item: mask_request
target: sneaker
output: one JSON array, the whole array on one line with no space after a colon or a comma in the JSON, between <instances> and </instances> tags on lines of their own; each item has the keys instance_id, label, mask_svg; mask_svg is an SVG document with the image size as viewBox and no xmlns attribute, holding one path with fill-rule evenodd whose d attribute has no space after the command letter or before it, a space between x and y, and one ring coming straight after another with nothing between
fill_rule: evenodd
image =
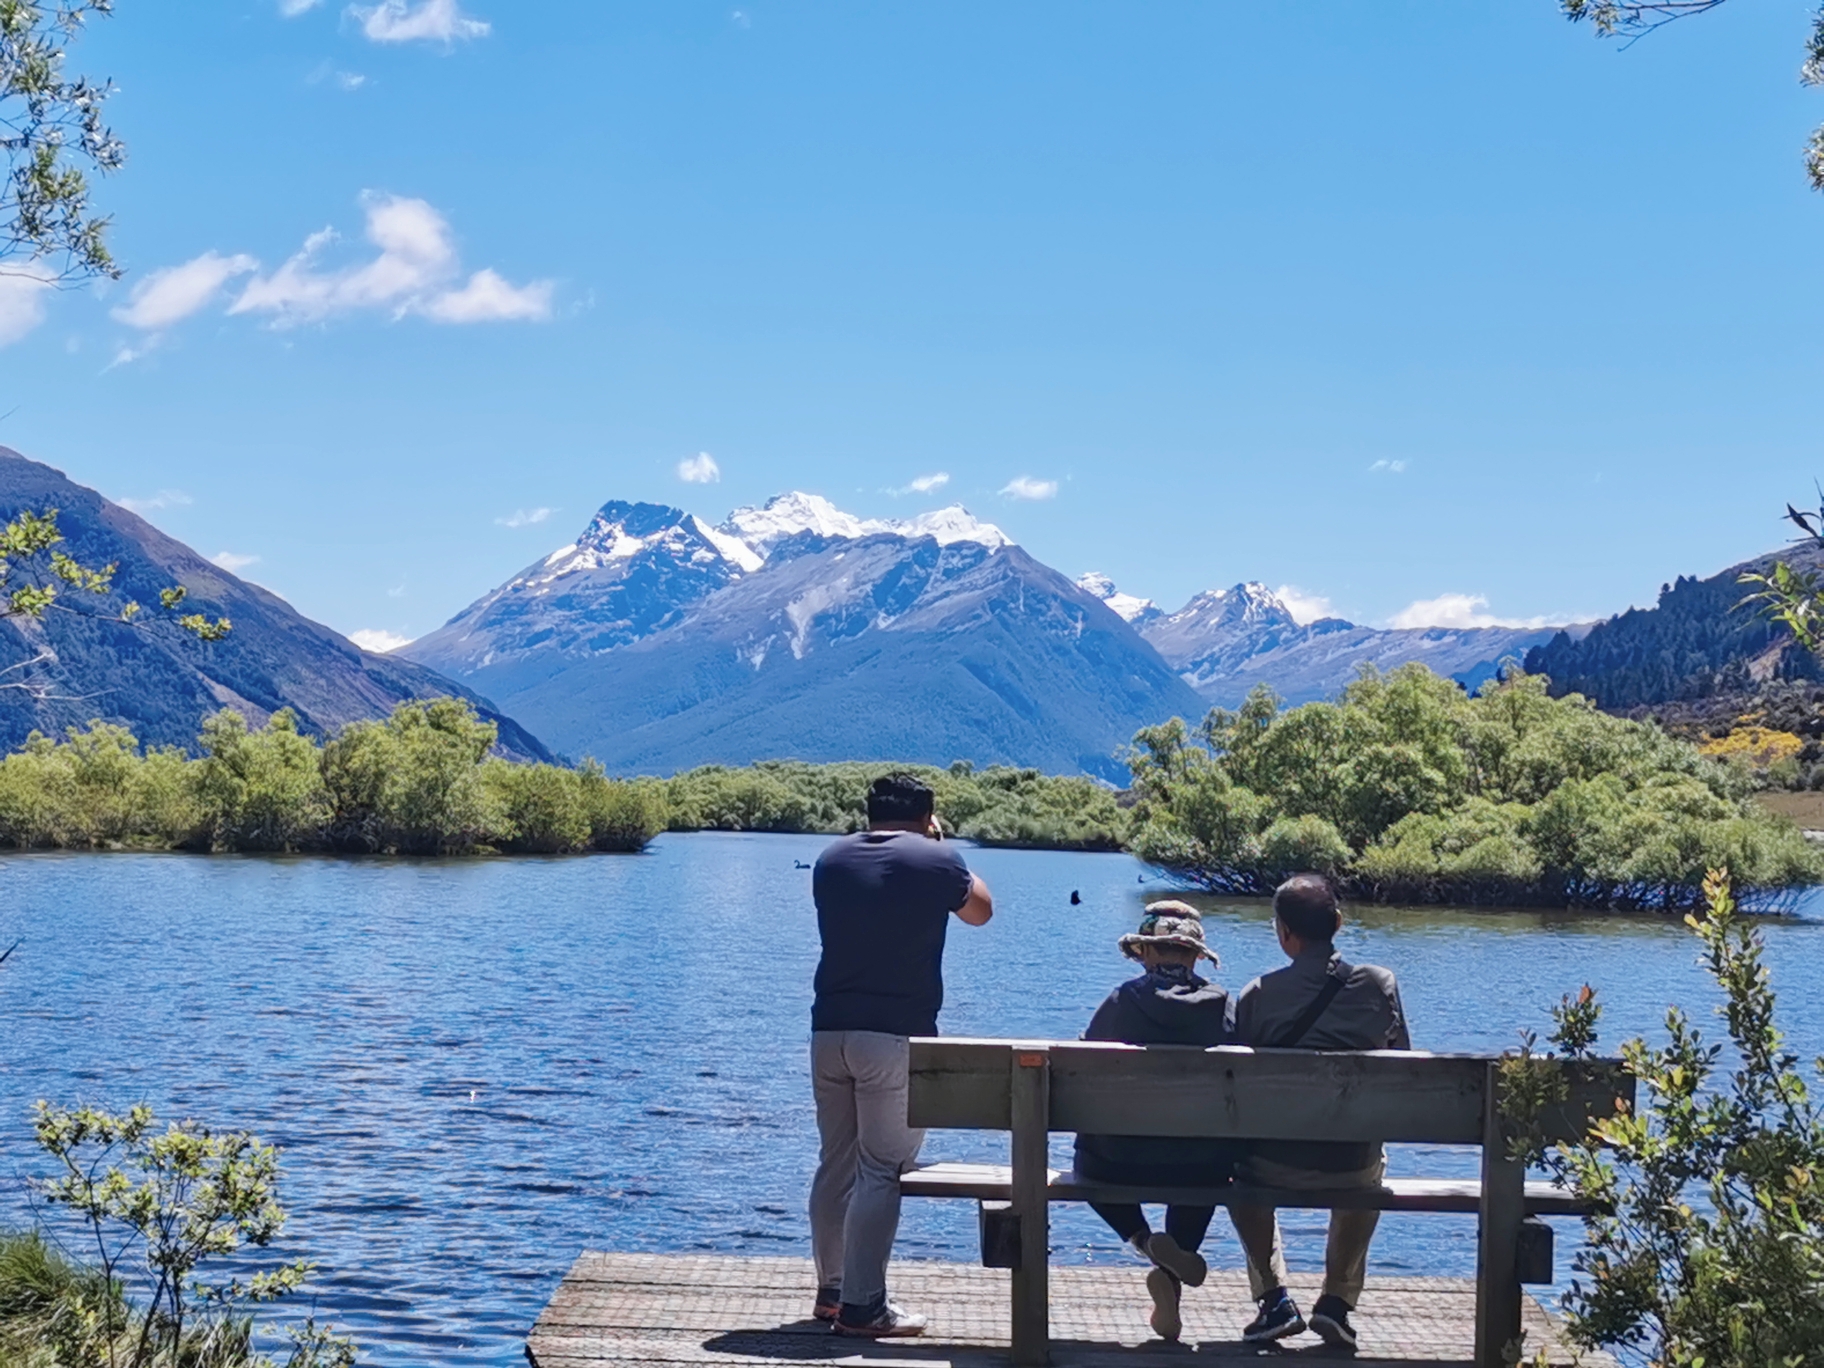
<instances>
[{"instance_id":1,"label":"sneaker","mask_svg":"<svg viewBox=\"0 0 1824 1368\"><path fill-rule=\"evenodd\" d=\"M1159 1232L1151 1235L1144 1244L1143 1251L1155 1266L1166 1271L1185 1285L1192 1287L1201 1286L1207 1277L1207 1263L1199 1253L1183 1249L1170 1234Z\"/></svg>"},{"instance_id":2,"label":"sneaker","mask_svg":"<svg viewBox=\"0 0 1824 1368\"><path fill-rule=\"evenodd\" d=\"M1243 1331L1243 1340L1250 1343L1269 1343L1300 1333L1306 1328L1306 1322L1284 1287L1275 1290L1259 1301L1259 1314Z\"/></svg>"},{"instance_id":3,"label":"sneaker","mask_svg":"<svg viewBox=\"0 0 1824 1368\"><path fill-rule=\"evenodd\" d=\"M856 1309L845 1304L832 1325L833 1332L838 1335L878 1339L921 1336L925 1331L927 1322L925 1317L910 1313L888 1301L870 1319L850 1318Z\"/></svg>"},{"instance_id":4,"label":"sneaker","mask_svg":"<svg viewBox=\"0 0 1824 1368\"><path fill-rule=\"evenodd\" d=\"M815 1320L826 1322L835 1322L841 1310L840 1287L831 1285L818 1288L815 1298L812 1315Z\"/></svg>"},{"instance_id":5,"label":"sneaker","mask_svg":"<svg viewBox=\"0 0 1824 1368\"><path fill-rule=\"evenodd\" d=\"M1180 1297L1180 1281L1163 1267L1155 1267L1146 1274L1145 1283L1154 1305L1149 1322L1154 1331L1165 1341L1174 1342L1179 1340L1183 1328L1179 1305Z\"/></svg>"},{"instance_id":6,"label":"sneaker","mask_svg":"<svg viewBox=\"0 0 1824 1368\"><path fill-rule=\"evenodd\" d=\"M1350 1308L1340 1297L1325 1294L1315 1303L1309 1326L1330 1346L1350 1350L1357 1349L1357 1336L1348 1319Z\"/></svg>"}]
</instances>

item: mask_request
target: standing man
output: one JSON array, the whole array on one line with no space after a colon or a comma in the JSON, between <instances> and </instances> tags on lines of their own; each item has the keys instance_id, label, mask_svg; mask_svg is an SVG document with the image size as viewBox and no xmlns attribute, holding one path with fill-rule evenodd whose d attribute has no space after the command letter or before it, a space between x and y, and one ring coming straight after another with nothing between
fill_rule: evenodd
<instances>
[{"instance_id":1,"label":"standing man","mask_svg":"<svg viewBox=\"0 0 1824 1368\"><path fill-rule=\"evenodd\" d=\"M1236 1001L1235 1042L1252 1046L1339 1051L1412 1048L1394 973L1380 966L1347 964L1332 944L1343 920L1332 885L1320 874L1300 874L1281 884L1274 894L1274 924L1280 946L1291 962L1248 983ZM1259 1186L1309 1190L1380 1186L1386 1168L1381 1144L1275 1141L1258 1143L1237 1169L1236 1180ZM1349 1319L1363 1288L1367 1255L1380 1213L1370 1210L1333 1210L1329 1225L1323 1292L1314 1305L1310 1325L1329 1345L1354 1350L1358 1339ZM1306 1322L1285 1288L1286 1271L1275 1210L1263 1207L1232 1207L1229 1214L1246 1253L1251 1289L1260 1313L1243 1332L1246 1342L1269 1343L1304 1331Z\"/></svg>"},{"instance_id":2,"label":"standing man","mask_svg":"<svg viewBox=\"0 0 1824 1368\"><path fill-rule=\"evenodd\" d=\"M814 867L813 890L822 945L812 1017L811 1072L822 1148L809 1208L818 1286L813 1313L840 1334L873 1338L922 1335L927 1321L889 1302L885 1274L901 1212L899 1177L916 1159L924 1134L908 1125L909 1036L934 1036L943 995L942 956L950 915L978 927L992 917L991 893L941 834L931 788L909 774L892 774L874 781L867 798L868 829L830 844Z\"/></svg>"}]
</instances>

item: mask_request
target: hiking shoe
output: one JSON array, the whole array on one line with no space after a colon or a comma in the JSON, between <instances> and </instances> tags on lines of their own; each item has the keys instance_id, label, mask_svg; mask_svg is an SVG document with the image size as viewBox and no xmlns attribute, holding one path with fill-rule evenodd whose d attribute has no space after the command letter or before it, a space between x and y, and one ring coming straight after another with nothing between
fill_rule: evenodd
<instances>
[{"instance_id":1,"label":"hiking shoe","mask_svg":"<svg viewBox=\"0 0 1824 1368\"><path fill-rule=\"evenodd\" d=\"M1199 1253L1183 1249L1170 1234L1160 1232L1153 1234L1146 1240L1143 1251L1156 1267L1164 1270L1185 1285L1192 1287L1201 1286L1207 1277L1207 1263Z\"/></svg>"},{"instance_id":2,"label":"hiking shoe","mask_svg":"<svg viewBox=\"0 0 1824 1368\"><path fill-rule=\"evenodd\" d=\"M869 1319L860 1319L861 1309L845 1305L832 1324L832 1331L838 1335L877 1339L921 1336L925 1331L928 1322L925 1317L910 1313L888 1301Z\"/></svg>"},{"instance_id":3,"label":"hiking shoe","mask_svg":"<svg viewBox=\"0 0 1824 1368\"><path fill-rule=\"evenodd\" d=\"M1309 1326L1330 1346L1352 1350L1357 1349L1357 1336L1348 1319L1350 1308L1340 1297L1325 1294L1315 1303Z\"/></svg>"},{"instance_id":4,"label":"hiking shoe","mask_svg":"<svg viewBox=\"0 0 1824 1368\"><path fill-rule=\"evenodd\" d=\"M1146 1274L1145 1283L1153 1302L1153 1310L1149 1319L1152 1328L1164 1341L1175 1342L1179 1340L1183 1329L1180 1308L1180 1281L1163 1267L1155 1267Z\"/></svg>"},{"instance_id":5,"label":"hiking shoe","mask_svg":"<svg viewBox=\"0 0 1824 1368\"><path fill-rule=\"evenodd\" d=\"M825 1286L818 1289L815 1297L812 1315L815 1320L826 1322L834 1322L838 1317L841 1307L840 1288L836 1286Z\"/></svg>"},{"instance_id":6,"label":"hiking shoe","mask_svg":"<svg viewBox=\"0 0 1824 1368\"><path fill-rule=\"evenodd\" d=\"M1283 1286L1259 1300L1259 1314L1243 1331L1243 1341L1251 1343L1269 1343L1300 1333L1306 1328L1306 1322Z\"/></svg>"}]
</instances>

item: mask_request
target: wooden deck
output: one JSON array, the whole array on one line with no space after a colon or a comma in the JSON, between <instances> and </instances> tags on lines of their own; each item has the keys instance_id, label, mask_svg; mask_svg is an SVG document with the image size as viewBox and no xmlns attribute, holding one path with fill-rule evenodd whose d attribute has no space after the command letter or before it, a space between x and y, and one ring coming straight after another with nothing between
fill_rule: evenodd
<instances>
[{"instance_id":1,"label":"wooden deck","mask_svg":"<svg viewBox=\"0 0 1824 1368\"><path fill-rule=\"evenodd\" d=\"M871 1342L833 1336L808 1316L815 1277L804 1259L583 1253L530 1333L526 1354L536 1368L603 1368L614 1363L898 1366L902 1368L1005 1368L1010 1295L1006 1272L962 1264L895 1261L890 1274L894 1300L929 1317L930 1329L922 1339ZM1238 1332L1254 1313L1243 1273L1218 1270L1184 1298L1185 1342L1169 1346L1150 1336L1143 1263L1109 1266L1051 1268L1052 1361L1060 1368L1111 1368L1196 1355L1202 1360L1347 1359L1307 1332L1269 1351L1243 1345ZM1356 1360L1386 1368L1471 1362L1474 1288L1469 1280L1372 1276L1355 1316L1361 1347ZM1554 1366L1574 1362L1545 1311L1529 1296L1524 1306L1528 1359L1543 1346ZM1307 1313L1317 1296L1316 1279L1294 1275L1292 1291ZM1607 1356L1585 1355L1584 1368L1614 1368Z\"/></svg>"}]
</instances>

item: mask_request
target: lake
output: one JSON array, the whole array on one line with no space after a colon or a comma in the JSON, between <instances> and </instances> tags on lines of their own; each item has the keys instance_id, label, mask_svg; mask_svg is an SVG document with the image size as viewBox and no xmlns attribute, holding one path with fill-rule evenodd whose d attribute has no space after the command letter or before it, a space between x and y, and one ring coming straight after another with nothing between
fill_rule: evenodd
<instances>
[{"instance_id":1,"label":"lake","mask_svg":"<svg viewBox=\"0 0 1824 1368\"><path fill-rule=\"evenodd\" d=\"M0 937L24 942L0 973L10 1037L0 1068L0 1141L6 1218L31 1221L27 1178L46 1172L28 1126L34 1099L153 1105L162 1117L192 1116L219 1128L249 1128L284 1149L290 1223L281 1252L318 1261L317 1312L356 1334L371 1364L521 1364L524 1333L579 1249L808 1253L804 1200L816 1149L805 1058L816 935L807 870L824 838L697 833L664 836L644 855L471 861L41 854L0 857ZM1683 924L1637 916L1366 908L1338 943L1345 955L1396 969L1418 1046L1446 1050L1501 1050L1564 992L1591 981L1609 1004L1604 1041L1657 1031L1669 1002L1706 1017L1712 999ZM1167 887L1126 856L967 850L997 895L997 918L979 931L953 924L946 963L946 1033L1072 1037L1129 968L1114 942ZM1824 996L1801 989L1824 973L1824 920L1807 915L1765 924L1786 1026L1804 1057L1824 1052ZM1474 1274L1474 1218L1388 1216L1374 1250L1371 1273ZM1263 901L1199 899L1229 987L1281 962ZM905 1257L974 1259L972 1203L908 1202L899 1249ZM1114 1261L1127 1257L1093 1215L1075 1206L1054 1209L1057 1261ZM1473 1173L1475 1152L1396 1148L1395 1173ZM1321 1267L1323 1214L1286 1214L1293 1266ZM1004 1158L1004 1140L937 1132L927 1158ZM1239 1247L1219 1215L1207 1251L1217 1266L1239 1267Z\"/></svg>"}]
</instances>

